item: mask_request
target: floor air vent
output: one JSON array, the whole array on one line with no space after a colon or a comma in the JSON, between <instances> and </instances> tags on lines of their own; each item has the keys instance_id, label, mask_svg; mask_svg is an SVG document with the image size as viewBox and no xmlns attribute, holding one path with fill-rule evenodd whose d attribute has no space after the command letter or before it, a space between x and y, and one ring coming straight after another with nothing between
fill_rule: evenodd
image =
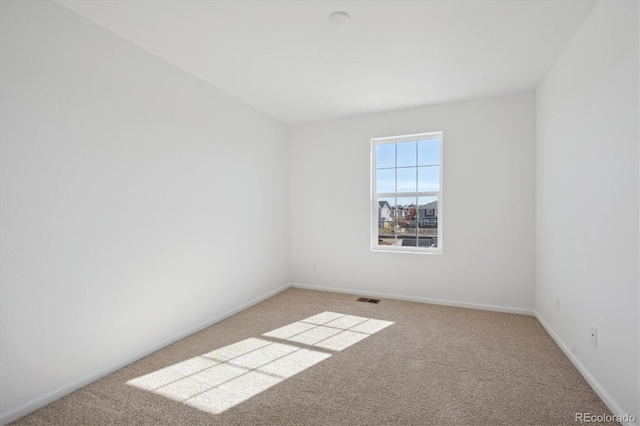
<instances>
[{"instance_id":1,"label":"floor air vent","mask_svg":"<svg viewBox=\"0 0 640 426\"><path fill-rule=\"evenodd\" d=\"M378 304L380 301L380 299L376 299L363 297L360 297L356 300L359 302L364 302Z\"/></svg>"}]
</instances>

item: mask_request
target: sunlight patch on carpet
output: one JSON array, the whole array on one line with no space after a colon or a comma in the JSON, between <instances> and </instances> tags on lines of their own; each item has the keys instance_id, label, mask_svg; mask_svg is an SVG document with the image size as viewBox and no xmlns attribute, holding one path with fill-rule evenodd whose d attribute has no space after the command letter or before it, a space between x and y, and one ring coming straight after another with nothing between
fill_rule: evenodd
<instances>
[{"instance_id":1,"label":"sunlight patch on carpet","mask_svg":"<svg viewBox=\"0 0 640 426\"><path fill-rule=\"evenodd\" d=\"M326 350L338 352L364 339L388 326L393 322L332 312L324 312L263 334L270 339L250 338L178 363L131 380L127 384L170 398L209 413L218 414L252 397L332 356ZM305 346L322 348L315 350Z\"/></svg>"}]
</instances>

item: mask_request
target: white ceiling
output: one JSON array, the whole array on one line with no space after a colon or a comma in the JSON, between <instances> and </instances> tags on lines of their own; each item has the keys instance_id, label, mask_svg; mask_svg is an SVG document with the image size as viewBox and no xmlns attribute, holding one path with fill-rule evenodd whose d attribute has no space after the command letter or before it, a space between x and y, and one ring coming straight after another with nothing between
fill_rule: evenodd
<instances>
[{"instance_id":1,"label":"white ceiling","mask_svg":"<svg viewBox=\"0 0 640 426\"><path fill-rule=\"evenodd\" d=\"M220 89L286 123L299 123L528 90L535 88L595 5L595 1L562 0L462 1L222 1L190 0L138 1L57 0L57 2ZM337 9L350 13L351 21L341 28L331 24L327 17Z\"/></svg>"}]
</instances>

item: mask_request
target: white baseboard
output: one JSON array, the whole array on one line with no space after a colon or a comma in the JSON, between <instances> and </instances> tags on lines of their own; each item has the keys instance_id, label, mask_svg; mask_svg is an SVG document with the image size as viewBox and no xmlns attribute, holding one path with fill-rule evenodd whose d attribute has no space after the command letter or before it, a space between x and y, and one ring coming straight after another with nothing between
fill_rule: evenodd
<instances>
[{"instance_id":1,"label":"white baseboard","mask_svg":"<svg viewBox=\"0 0 640 426\"><path fill-rule=\"evenodd\" d=\"M315 290L349 294L361 296L373 296L383 298L418 302L425 303L448 306L474 309L534 316L534 310L528 309L509 307L494 305L480 304L428 298L401 295L397 294L362 291L358 291L347 289L299 284L300 283L291 283L291 287L303 289Z\"/></svg>"},{"instance_id":2,"label":"white baseboard","mask_svg":"<svg viewBox=\"0 0 640 426\"><path fill-rule=\"evenodd\" d=\"M535 317L577 369L582 375L588 383L611 411L615 415L623 416L629 413L622 408L600 384L591 374L575 355L571 352L569 348L543 318L538 311L534 311ZM632 423L621 423L625 426L638 426L640 419L636 419L636 421Z\"/></svg>"},{"instance_id":3,"label":"white baseboard","mask_svg":"<svg viewBox=\"0 0 640 426\"><path fill-rule=\"evenodd\" d=\"M0 415L0 424L4 425L32 412L62 397L126 366L188 336L206 328L277 294L289 288L289 285L285 285L258 297L248 302L186 330L170 338L164 340L144 350L119 361L104 369L72 383L62 386L52 391L31 400L7 412Z\"/></svg>"}]
</instances>

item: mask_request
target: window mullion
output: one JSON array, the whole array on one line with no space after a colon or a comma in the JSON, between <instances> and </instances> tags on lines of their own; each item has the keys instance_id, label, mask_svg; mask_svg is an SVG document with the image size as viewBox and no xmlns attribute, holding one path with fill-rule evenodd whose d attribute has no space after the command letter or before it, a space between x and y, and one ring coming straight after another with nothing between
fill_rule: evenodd
<instances>
[{"instance_id":1,"label":"window mullion","mask_svg":"<svg viewBox=\"0 0 640 426\"><path fill-rule=\"evenodd\" d=\"M375 195L380 198L385 197L420 197L439 196L440 192L438 191L430 191L426 192L394 192L376 193Z\"/></svg>"}]
</instances>

